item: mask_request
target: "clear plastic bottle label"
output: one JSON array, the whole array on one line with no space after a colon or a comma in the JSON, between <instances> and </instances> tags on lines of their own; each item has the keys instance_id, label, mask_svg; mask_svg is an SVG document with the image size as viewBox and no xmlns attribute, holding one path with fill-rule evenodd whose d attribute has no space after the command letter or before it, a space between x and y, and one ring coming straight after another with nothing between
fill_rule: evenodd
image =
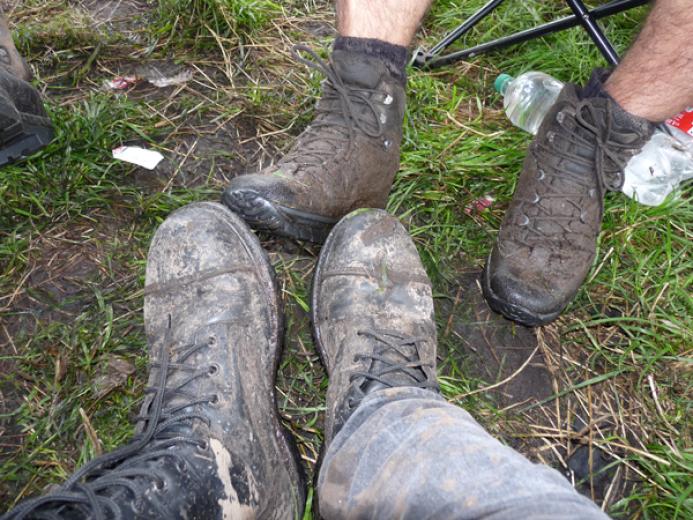
<instances>
[{"instance_id":1,"label":"clear plastic bottle label","mask_svg":"<svg viewBox=\"0 0 693 520\"><path fill-rule=\"evenodd\" d=\"M666 124L670 126L674 127L680 130L693 138L693 107L690 107L685 110L677 115L671 118L666 120Z\"/></svg>"}]
</instances>

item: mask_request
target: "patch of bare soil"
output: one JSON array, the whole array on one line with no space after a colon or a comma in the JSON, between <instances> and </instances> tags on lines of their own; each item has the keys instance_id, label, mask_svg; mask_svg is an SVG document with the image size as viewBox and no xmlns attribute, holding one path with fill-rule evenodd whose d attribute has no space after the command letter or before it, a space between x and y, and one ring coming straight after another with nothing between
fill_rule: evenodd
<instances>
[{"instance_id":1,"label":"patch of bare soil","mask_svg":"<svg viewBox=\"0 0 693 520\"><path fill-rule=\"evenodd\" d=\"M132 182L149 193L167 191L174 187L192 188L201 187L213 187L221 189L235 176L260 169L261 165L269 163L267 148L262 146L255 138L256 128L252 119L240 117L222 125L212 124L208 121L196 121L178 129L162 143L165 148L164 159L153 171L135 167L131 175ZM124 144L148 146L137 139Z\"/></svg>"},{"instance_id":2,"label":"patch of bare soil","mask_svg":"<svg viewBox=\"0 0 693 520\"><path fill-rule=\"evenodd\" d=\"M468 376L489 382L492 386L489 390L500 408L513 407L539 401L551 395L552 388L550 375L543 361L534 330L514 324L495 313L489 308L481 292L479 271L462 272L456 285L450 288L448 293L453 300L439 300L438 316L447 323L441 339L452 336L452 342L441 341L440 359L446 359L449 355L459 360L469 371ZM447 352L444 345L453 345Z\"/></svg>"},{"instance_id":3,"label":"patch of bare soil","mask_svg":"<svg viewBox=\"0 0 693 520\"><path fill-rule=\"evenodd\" d=\"M28 251L28 265L12 293L2 300L3 308L11 317L11 326L8 330L15 335L26 337L34 332L38 323L68 322L94 302L94 285L106 289L102 280L119 267L107 259L111 245L116 238L125 239L128 232L127 221L93 211L89 220L59 225L36 236Z\"/></svg>"}]
</instances>

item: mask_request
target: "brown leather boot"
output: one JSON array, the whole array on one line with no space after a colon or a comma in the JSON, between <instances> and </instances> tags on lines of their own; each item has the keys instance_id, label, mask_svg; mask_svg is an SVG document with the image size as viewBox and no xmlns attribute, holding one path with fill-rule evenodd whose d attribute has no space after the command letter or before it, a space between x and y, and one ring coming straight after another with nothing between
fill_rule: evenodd
<instances>
[{"instance_id":1,"label":"brown leather boot","mask_svg":"<svg viewBox=\"0 0 693 520\"><path fill-rule=\"evenodd\" d=\"M295 54L300 61L323 72L326 78L313 122L305 129L289 152L276 164L257 173L234 178L223 194L222 200L231 209L242 216L252 227L291 237L319 242L324 240L333 224L352 210L364 207L384 208L398 166L405 104L404 79L395 77L382 60L360 53L336 49L327 64L306 47L299 46L294 50L307 53L316 61L309 61Z\"/></svg>"},{"instance_id":2,"label":"brown leather boot","mask_svg":"<svg viewBox=\"0 0 693 520\"><path fill-rule=\"evenodd\" d=\"M16 49L4 15L0 14L0 166L29 155L46 145L53 137L52 125L45 111L38 91L28 82L31 77L30 70Z\"/></svg>"},{"instance_id":3,"label":"brown leather boot","mask_svg":"<svg viewBox=\"0 0 693 520\"><path fill-rule=\"evenodd\" d=\"M492 309L519 323L530 326L543 325L555 319L574 297L588 273L594 259L603 214L604 198L607 191L619 191L623 183L623 171L629 159L642 148L652 135L654 124L626 112L598 87L605 77L594 76L588 88L597 92L596 96L582 99L578 88L571 84L565 86L553 108L549 111L528 151L513 199L506 213L495 245L486 264L483 287L485 296Z\"/></svg>"}]
</instances>

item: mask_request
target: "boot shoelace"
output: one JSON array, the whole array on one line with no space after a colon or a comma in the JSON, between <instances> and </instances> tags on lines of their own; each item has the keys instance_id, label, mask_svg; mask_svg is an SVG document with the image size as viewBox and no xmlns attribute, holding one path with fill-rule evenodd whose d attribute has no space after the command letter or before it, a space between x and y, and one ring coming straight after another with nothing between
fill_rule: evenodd
<instances>
[{"instance_id":1,"label":"boot shoelace","mask_svg":"<svg viewBox=\"0 0 693 520\"><path fill-rule=\"evenodd\" d=\"M537 164L547 164L546 169L538 168L537 179L545 189L543 196L536 193L533 200L521 199L522 207L526 204L536 208L541 214L530 217L522 210L522 220L513 224L527 230L527 237L515 240L530 248L537 244L562 243L565 239L564 234L580 232L569 226L578 218L584 224L585 220L582 208L582 200L586 195L591 198L598 196L601 211L604 195L607 190L618 190L623 182L623 171L630 155L634 150L632 146L611 139L613 119L610 105L606 104L606 112L603 118L607 123L599 126L600 112L590 103L583 101L577 105L575 119L579 126L589 132L593 137L585 137L564 125L566 114L560 110L556 116L557 123L566 131L561 137L571 145L564 150L538 141L533 151ZM565 202L567 207L572 207L580 213L579 218L571 214L558 215L552 214L540 203L542 199L559 199ZM559 169L552 165L552 159L557 156L563 158L582 169L595 170L597 177L597 185L595 189L591 178L583 173L577 173L567 168ZM548 182L544 182L547 169L552 176L560 176L562 180L567 181L575 187L574 192L555 188ZM595 150L595 159L585 158L571 151L572 147L593 146ZM561 228L562 234L543 232L537 225L544 221L551 222ZM548 142L552 143L551 135ZM610 160L612 166L607 165Z\"/></svg>"},{"instance_id":2,"label":"boot shoelace","mask_svg":"<svg viewBox=\"0 0 693 520\"><path fill-rule=\"evenodd\" d=\"M357 331L357 335L369 338L375 342L376 346L371 354L358 354L354 355L354 361L369 361L370 368L366 371L354 371L350 376L350 383L354 383L357 379L364 378L363 383L353 387L357 396L352 395L349 399L348 405L352 408L360 402L365 395L364 387L371 381L380 383L386 387L391 388L404 385L392 381L388 376L393 376L399 373L407 376L412 382L406 386L438 390L438 386L432 364L423 362L420 353L422 343L430 339L425 337L406 336L394 331L378 329L365 329Z\"/></svg>"},{"instance_id":3,"label":"boot shoelace","mask_svg":"<svg viewBox=\"0 0 693 520\"><path fill-rule=\"evenodd\" d=\"M302 133L296 146L285 155L282 162L295 162L303 164L311 164L322 165L325 160L334 160L335 153L347 155L350 151L357 130L372 138L380 138L384 132L383 122L372 98L375 93L383 96L385 105L392 103L392 97L375 89L360 88L350 85L346 85L332 64L324 61L310 48L304 45L294 45L292 53L296 60L323 73L331 89L325 89L322 99L317 106L315 119ZM333 135L319 131L323 126L343 130ZM332 151L321 146L311 147L312 142L326 142L332 143ZM311 56L312 61L300 55L304 52ZM306 158L312 158L315 163L306 163ZM345 138L348 142L347 147L343 146ZM333 113L340 117L330 118Z\"/></svg>"},{"instance_id":4,"label":"boot shoelace","mask_svg":"<svg viewBox=\"0 0 693 520\"><path fill-rule=\"evenodd\" d=\"M128 491L136 498L142 491L142 487L134 480L141 479L152 480L156 489L163 489L164 479L155 473L153 467L143 467L142 463L164 457L174 459L176 467L182 472L187 471L186 462L179 452L169 448L181 444L192 445L205 452L208 447L207 443L180 433L166 431L169 427L182 421L200 420L209 426L209 419L199 414L182 410L196 405L214 402L218 399L217 395L197 397L182 390L184 386L194 380L212 373L213 367L202 370L195 366L185 364L186 359L201 349L213 344L213 336L205 343L188 344L172 350L173 361L169 358L170 332L169 327L166 340L162 344L159 354L160 363L151 363L151 367L159 369L156 386L145 389L145 393L154 394L147 414L138 416L137 420L146 421L146 429L128 444L93 460L74 473L55 493L29 500L3 516L2 520L20 520L33 513L32 518L61 519L60 507L72 505L89 512L97 520L109 518L122 519L120 507L112 498L97 493L110 488L119 487ZM167 377L175 370L190 372L173 390L165 391ZM183 396L190 401L176 407L164 408L165 402L175 396ZM41 511L47 505L52 511Z\"/></svg>"}]
</instances>

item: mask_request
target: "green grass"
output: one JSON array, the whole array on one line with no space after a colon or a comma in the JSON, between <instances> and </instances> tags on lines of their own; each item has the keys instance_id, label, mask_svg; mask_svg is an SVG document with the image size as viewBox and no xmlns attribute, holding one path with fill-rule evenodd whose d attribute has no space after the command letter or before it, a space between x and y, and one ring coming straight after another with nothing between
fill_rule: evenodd
<instances>
[{"instance_id":1,"label":"green grass","mask_svg":"<svg viewBox=\"0 0 693 520\"><path fill-rule=\"evenodd\" d=\"M233 37L245 41L274 18L282 14L281 4L270 0L163 0L158 3L155 23L152 28L155 35L161 37L170 36L170 42L176 46L192 46L199 49L205 47L215 47L217 38Z\"/></svg>"},{"instance_id":2,"label":"green grass","mask_svg":"<svg viewBox=\"0 0 693 520\"><path fill-rule=\"evenodd\" d=\"M106 451L129 439L146 377L146 349L141 313L146 252L152 233L169 212L193 200L217 200L220 188L235 174L279 156L310 119L321 77L292 63L287 45L305 41L322 48L331 40L313 26L333 23L331 2L208 1L166 0L147 12L126 13L133 25L96 24L72 2L53 0L47 3L27 2L13 13L20 46L39 71L37 85L45 91L58 136L50 146L24 163L0 169L0 392L7 400L1 410L0 495L9 505L61 480L98 451L85 431L82 408ZM622 497L609 503L609 512L616 518L686 518L691 516L690 370L693 213L690 183L679 197L657 208L645 208L615 193L607 197L605 219L593 272L561 319L542 331L558 363L559 405L598 414L617 409L609 420L618 425L599 440L621 460L619 467L638 482ZM461 272L481 268L494 240L531 137L508 124L492 82L500 71L518 74L527 70L544 70L565 81L584 81L603 61L584 33L576 29L436 71L410 70L402 163L388 207L407 224L434 282L439 308L454 301ZM313 348L306 309L316 247L264 238L278 273L287 312L285 351L278 379L280 408L310 470L320 449L326 378ZM469 357L455 355L463 342L451 333L440 340L448 355L441 361L442 389L506 442L521 440L542 418L499 407L488 392L475 393L489 382L471 372ZM161 59L199 68L194 81L180 91L141 86L121 96L100 88L104 80ZM467 38L470 44L553 18L554 2L512 2ZM431 44L484 2L443 0L436 2L423 27L420 43ZM111 159L111 148L131 142L161 150L170 162L159 173L149 173ZM628 46L647 10L640 9L605 20L604 28L621 52ZM114 355L133 363L135 372L104 397L94 383ZM479 214L466 215L463 207L485 194L495 198L492 208ZM540 448L526 453L537 461L548 454ZM540 409L548 415L555 408L553 400ZM441 315L440 331L447 331L446 318ZM73 20L67 32L61 30L66 19Z\"/></svg>"}]
</instances>

